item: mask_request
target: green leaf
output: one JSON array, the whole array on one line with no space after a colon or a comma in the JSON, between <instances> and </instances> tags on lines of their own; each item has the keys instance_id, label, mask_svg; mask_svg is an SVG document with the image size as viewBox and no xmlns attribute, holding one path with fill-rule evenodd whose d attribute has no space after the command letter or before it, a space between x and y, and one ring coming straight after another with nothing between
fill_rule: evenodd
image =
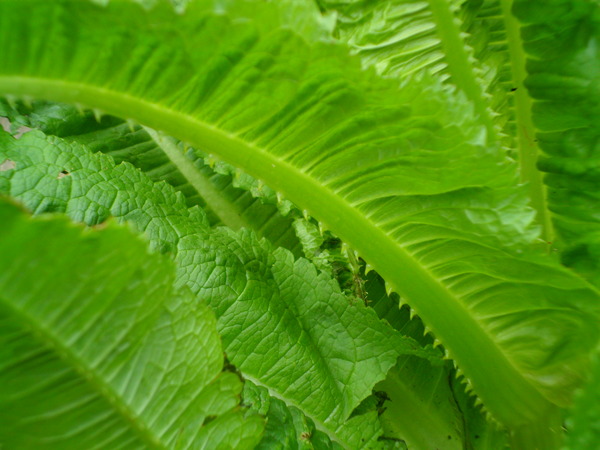
<instances>
[{"instance_id":1,"label":"green leaf","mask_svg":"<svg viewBox=\"0 0 600 450\"><path fill-rule=\"evenodd\" d=\"M297 408L287 406L283 401L269 396L267 389L259 387L246 380L243 393L244 403L251 406L253 411L266 416L267 422L263 438L256 448L257 450L272 449L312 448L323 449L341 448L333 443L326 434L316 429L314 423L303 415Z\"/></svg>"},{"instance_id":2,"label":"green leaf","mask_svg":"<svg viewBox=\"0 0 600 450\"><path fill-rule=\"evenodd\" d=\"M496 421L490 420L482 411L477 398L465 391L465 387L461 379L452 378L450 382L454 396L455 403L461 412L463 417L464 429L463 433L464 439L467 443L466 448L471 448L479 450L509 450L514 444L509 445L509 435Z\"/></svg>"},{"instance_id":3,"label":"green leaf","mask_svg":"<svg viewBox=\"0 0 600 450\"><path fill-rule=\"evenodd\" d=\"M566 406L587 365L587 355L597 339L598 293L582 280L530 247L538 235L524 190L517 186L517 166L504 155L499 142L488 141L489 122L472 106L428 76L398 84L361 70L359 59L348 57L346 49L327 40L328 31L315 10L297 11L292 20L284 12L289 4L234 1L215 12L211 1L190 3L185 15L176 15L163 3L148 12L127 1L114 1L105 9L80 1L5 1L0 3L0 48L4 48L0 66L0 93L85 104L163 131L239 167L307 211L357 251L419 315L445 347L494 416L508 427L544 433L555 405ZM466 55L457 40L444 51L458 64ZM469 78L467 98L474 100L478 89ZM441 14L446 14L441 1L435 2ZM450 19L446 31L453 31L456 24Z\"/></svg>"},{"instance_id":4,"label":"green leaf","mask_svg":"<svg viewBox=\"0 0 600 450\"><path fill-rule=\"evenodd\" d=\"M356 429L347 426L347 420L356 406L371 393L372 387L385 376L400 354L422 354L417 343L400 335L378 319L376 313L359 302L351 303L340 291L337 283L324 274L318 274L314 266L304 259L295 260L290 252L281 248L274 251L267 241L258 239L249 231L234 232L225 228L211 229L198 208L187 209L183 196L164 183L155 184L138 170L125 162L115 166L110 157L99 153L93 155L85 148L33 130L17 140L5 133L0 136L0 158L14 162L14 168L0 172L0 191L22 200L27 207L38 213L50 210L63 212L90 225L102 224L109 215L129 222L148 237L152 248L171 252L177 266L177 285L187 285L214 309L218 319L217 325L228 359L239 368L244 378L268 389L270 394L301 410L321 431L346 448L363 448L362 439L376 439L380 430L376 416L365 418L368 427Z\"/></svg>"},{"instance_id":5,"label":"green leaf","mask_svg":"<svg viewBox=\"0 0 600 450\"><path fill-rule=\"evenodd\" d=\"M592 369L590 375L585 387L577 393L573 408L569 413L566 423L568 429L567 448L571 449L586 450L591 450L595 448L600 440L600 422L597 420L600 415L600 351L596 350L593 355Z\"/></svg>"},{"instance_id":6,"label":"green leaf","mask_svg":"<svg viewBox=\"0 0 600 450\"><path fill-rule=\"evenodd\" d=\"M600 9L596 0L555 0L542 7L534 2L516 0L514 7L515 13L523 25L521 32L527 58L526 69L528 74L525 84L533 100L533 119L537 133L535 137L544 153L539 162L539 169L547 173L544 179L548 187L548 199L558 237L557 248L561 250L562 261L583 274L596 284L600 284L600 218L598 206L600 199L597 187L600 183L600 149L598 145L600 130L597 125L600 119L598 80L600 76L598 41L600 37Z\"/></svg>"},{"instance_id":7,"label":"green leaf","mask_svg":"<svg viewBox=\"0 0 600 450\"><path fill-rule=\"evenodd\" d=\"M486 26L482 24L482 18L471 12L460 11L462 5L466 11L471 5L464 6L465 0L440 0L418 1L396 0L377 2L366 0L317 0L323 9L336 11L338 19L335 34L358 54L365 66L373 66L383 77L403 79L410 75L433 74L441 80L457 87L473 105L475 112L486 126L489 136L495 138L500 133L505 120L494 107L499 107L490 94L495 90L498 79L497 67L502 66L506 57L505 48L495 52L497 60L493 61L484 53L474 51L472 44L478 44L483 40L487 45L492 38L486 34ZM507 90L502 89L498 97L505 99ZM475 32L475 43L472 36L464 30ZM472 28L474 21L478 26Z\"/></svg>"},{"instance_id":8,"label":"green leaf","mask_svg":"<svg viewBox=\"0 0 600 450\"><path fill-rule=\"evenodd\" d=\"M289 249L297 256L301 255L300 244L291 226L292 222L291 217L284 217L273 202L269 203L265 201L262 187L248 189L239 183L238 173L226 174L213 171L205 162L206 158L199 152L193 149L185 149L183 145L172 138L147 128L146 131L164 154L176 168L178 173L185 177L202 198L205 206L217 219L213 224L222 224L234 230L238 230L244 228L252 230L260 237L265 237L276 246L281 246Z\"/></svg>"},{"instance_id":9,"label":"green leaf","mask_svg":"<svg viewBox=\"0 0 600 450\"><path fill-rule=\"evenodd\" d=\"M516 63L514 52L519 50L511 35L511 24L514 19L510 13L509 1L503 0L467 0L462 2L460 8L456 13L460 20L462 36L466 47L472 49L473 61L473 69L485 92L484 96L487 100L492 113L494 123L500 131L499 138L504 146L515 159L520 159L520 155L515 150L520 145L514 140L518 132L515 122L515 97L519 88L517 82L514 69Z\"/></svg>"},{"instance_id":10,"label":"green leaf","mask_svg":"<svg viewBox=\"0 0 600 450\"><path fill-rule=\"evenodd\" d=\"M45 102L35 102L29 107L18 103L17 109L5 113L12 121L42 131L46 134L58 136L68 141L85 145L93 151L100 151L112 156L117 162L126 161L138 167L154 181L166 181L185 195L188 206L200 205L205 210L212 225L223 224L233 229L252 228L259 236L268 238L274 245L287 247L297 255L301 253L299 243L290 227L291 220L281 216L274 205L268 204L241 189L231 173L217 174L197 155L198 151L190 148L186 150L182 144L153 130L126 123L114 117L105 116L97 120L92 111L78 111L74 106Z\"/></svg>"},{"instance_id":11,"label":"green leaf","mask_svg":"<svg viewBox=\"0 0 600 450\"><path fill-rule=\"evenodd\" d=\"M395 367L391 369L385 380L379 383L375 388L386 393L381 420L384 430L384 436L404 440L410 448L468 448L467 438L464 434L463 414L470 413L467 409L462 411L457 407L450 385L452 374L449 364L442 364L440 350L431 349L429 357L419 358L412 356L400 357ZM416 317L411 320L408 308L398 309L397 300L387 296L382 285L381 279L370 272L365 285L370 301L377 314L405 335L415 338L422 345L430 346L433 342L430 336L424 334L423 324Z\"/></svg>"},{"instance_id":12,"label":"green leaf","mask_svg":"<svg viewBox=\"0 0 600 450\"><path fill-rule=\"evenodd\" d=\"M375 386L379 399L385 400L377 407L384 432L381 439L406 442L410 448L453 448L504 449L507 445L506 433L495 421L488 421L480 409L480 400L474 397L469 387L464 385L464 379L457 376L449 361L442 361L441 356L443 352L438 341L429 334L418 317L411 315L409 307L398 308L396 297L386 295L384 282L375 272L371 271L365 276L364 289L367 294L367 300L380 317L406 336L412 337L423 347L417 358L413 355L400 356L397 364L388 373L386 379Z\"/></svg>"},{"instance_id":13,"label":"green leaf","mask_svg":"<svg viewBox=\"0 0 600 450\"><path fill-rule=\"evenodd\" d=\"M247 381L244 386L244 403L252 405L252 410L265 415L267 419L266 433L256 449L288 449L292 448L303 449L315 449L320 450L341 448L336 442L332 442L327 435L318 430L312 420L304 415L296 407L288 407L284 402L269 396L268 391ZM361 448L372 449L382 449L397 448L393 444L379 437L382 431L376 412L368 410L354 415L336 432L347 442L352 442Z\"/></svg>"},{"instance_id":14,"label":"green leaf","mask_svg":"<svg viewBox=\"0 0 600 450\"><path fill-rule=\"evenodd\" d=\"M263 424L257 415L244 418L238 406L242 384L235 374L222 372L223 356L213 313L186 290L173 290L174 266L164 257L148 253L147 245L128 230L111 223L99 230L73 226L66 218L47 216L32 220L16 207L1 201L0 206L0 254L0 421L0 443L8 448L198 448L208 445L219 447L252 448L260 438Z\"/></svg>"},{"instance_id":15,"label":"green leaf","mask_svg":"<svg viewBox=\"0 0 600 450\"><path fill-rule=\"evenodd\" d=\"M361 400L370 394L373 385L382 379L401 353L418 353L418 347L402 340L380 322L375 313L358 302L352 304L340 292L336 283L323 274L317 274L315 268L303 259L294 261L290 253L280 249L270 255L265 247L251 240L245 233L235 234L223 230L220 235L215 233L211 239L202 241L196 236L185 237L180 241L178 252L180 278L202 297L208 298L216 312L225 347L232 362L240 368L245 378L256 384L268 387L270 394L305 411L320 429L336 430L348 417ZM227 274L231 274L226 285L219 283Z\"/></svg>"},{"instance_id":16,"label":"green leaf","mask_svg":"<svg viewBox=\"0 0 600 450\"><path fill-rule=\"evenodd\" d=\"M519 33L519 24L511 14L512 0L458 0L419 2L400 0L377 2L358 0L341 1L335 0L319 0L324 9L334 9L339 15L335 34L359 55L364 65L374 67L382 76L404 80L410 74L418 75L431 73L448 85L452 85L465 94L486 127L491 143L499 143L519 162L521 182L525 183L539 223L542 227L542 239L553 241L553 232L547 208L545 187L536 166L538 151L536 143L532 138L535 133L531 116L531 100L523 84L525 76L525 58Z\"/></svg>"},{"instance_id":17,"label":"green leaf","mask_svg":"<svg viewBox=\"0 0 600 450\"><path fill-rule=\"evenodd\" d=\"M428 357L423 351L422 358L408 355L400 357L395 367L391 369L385 380L377 385L376 389L384 391L386 400L382 407L384 411L381 417L385 437L399 438L409 444L409 448L444 448L503 449L507 448L506 432L493 421L488 421L475 402L480 403L477 398L466 392L463 378L457 378L451 364L440 364L438 353L429 347L436 342L430 336L424 333L424 326L417 317L410 318L408 308L397 309L396 300L387 296L381 285L381 279L370 272L365 285L369 298L378 314L404 335L413 337L430 352Z\"/></svg>"}]
</instances>

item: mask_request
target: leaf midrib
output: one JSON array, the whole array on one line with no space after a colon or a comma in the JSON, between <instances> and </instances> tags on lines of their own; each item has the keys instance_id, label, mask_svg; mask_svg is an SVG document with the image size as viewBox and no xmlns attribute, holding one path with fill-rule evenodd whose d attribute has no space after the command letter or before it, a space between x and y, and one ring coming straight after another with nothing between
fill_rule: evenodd
<instances>
[{"instance_id":1,"label":"leaf midrib","mask_svg":"<svg viewBox=\"0 0 600 450\"><path fill-rule=\"evenodd\" d=\"M25 324L34 331L30 335L43 346L48 348L60 359L66 364L75 370L79 377L84 379L86 384L90 386L93 391L113 407L148 448L164 448L159 439L151 434L149 428L140 423L140 419L113 389L99 377L95 368L90 366L66 346L46 327L33 317L22 310L15 308L10 300L2 296L0 301L4 306L16 319L16 323Z\"/></svg>"},{"instance_id":2,"label":"leaf midrib","mask_svg":"<svg viewBox=\"0 0 600 450\"><path fill-rule=\"evenodd\" d=\"M526 67L526 57L520 35L520 24L511 13L513 0L500 0L506 32L512 76L514 84L515 109L517 133L518 157L520 168L521 181L527 184L531 201L531 206L535 209L538 223L542 226L541 238L548 242L553 241L554 235L553 228L547 204L547 191L541 173L537 168L539 149L535 139L535 130L532 115L532 101L523 82L527 76Z\"/></svg>"},{"instance_id":3,"label":"leaf midrib","mask_svg":"<svg viewBox=\"0 0 600 450\"><path fill-rule=\"evenodd\" d=\"M386 380L377 386L387 392L392 392L400 399L404 400L403 404L392 401L387 407L387 411L394 419L394 432L403 437L416 448L428 448L431 442L429 436L444 436L455 433L452 423L448 422L443 416L441 410L436 408L433 401L438 385L446 381L447 375L441 370L431 385L430 399L426 399L419 396L403 381L399 374L401 370L408 362L408 357L402 365L391 371Z\"/></svg>"},{"instance_id":4,"label":"leaf midrib","mask_svg":"<svg viewBox=\"0 0 600 450\"><path fill-rule=\"evenodd\" d=\"M23 96L29 95L50 100L81 104L100 109L125 119L131 119L157 130L161 130L221 158L261 180L299 206L307 210L352 247L386 279L393 289L406 299L429 327L451 352L485 403L500 404L504 412L499 419L509 423L523 421L545 409L550 404L519 371L465 307L427 268L422 266L394 240L333 191L290 164L232 134L190 116L132 96L128 94L94 86L62 80L19 76L1 76L0 91Z\"/></svg>"},{"instance_id":5,"label":"leaf midrib","mask_svg":"<svg viewBox=\"0 0 600 450\"><path fill-rule=\"evenodd\" d=\"M246 221L231 202L211 183L209 179L202 174L174 143L168 137L164 136L150 128L144 126L144 129L196 191L201 198L205 201L207 205L223 224L234 230L238 230L242 228L252 229L251 225Z\"/></svg>"}]
</instances>

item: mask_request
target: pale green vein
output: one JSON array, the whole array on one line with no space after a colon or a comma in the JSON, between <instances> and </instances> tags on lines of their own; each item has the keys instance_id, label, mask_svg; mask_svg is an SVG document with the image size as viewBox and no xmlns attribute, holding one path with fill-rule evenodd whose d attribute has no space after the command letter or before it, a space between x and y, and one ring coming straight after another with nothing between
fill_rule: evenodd
<instances>
[{"instance_id":1,"label":"pale green vein","mask_svg":"<svg viewBox=\"0 0 600 450\"><path fill-rule=\"evenodd\" d=\"M549 212L547 206L547 193L541 172L537 168L537 162L539 151L535 136L535 131L532 118L532 101L524 85L524 81L527 75L526 70L526 59L520 35L520 25L511 12L513 0L501 0L502 9L506 31L514 85L516 125L517 129L517 140L521 181L527 184L531 201L531 205L536 211L536 219L542 227L542 239L548 242L552 242L554 238L554 232Z\"/></svg>"},{"instance_id":2,"label":"pale green vein","mask_svg":"<svg viewBox=\"0 0 600 450\"><path fill-rule=\"evenodd\" d=\"M144 127L145 130L186 179L194 188L207 205L217 216L224 225L234 230L238 230L242 228L253 229L237 210L234 204L227 199L212 183L209 178L200 172L178 147L175 140L167 136L148 127Z\"/></svg>"},{"instance_id":3,"label":"pale green vein","mask_svg":"<svg viewBox=\"0 0 600 450\"><path fill-rule=\"evenodd\" d=\"M488 139L492 142L496 140L498 134L491 116L491 112L479 80L475 71L475 60L469 53L469 49L461 34L460 25L452 10L449 0L429 0L432 13L437 24L436 29L443 48L447 65L451 75L451 82L462 91L473 105L476 113L485 125L488 133Z\"/></svg>"},{"instance_id":4,"label":"pale green vein","mask_svg":"<svg viewBox=\"0 0 600 450\"><path fill-rule=\"evenodd\" d=\"M96 393L111 405L126 422L140 439L150 448L164 448L157 436L153 436L150 432L150 428L143 424L141 418L132 411L121 396L116 393L113 388L100 377L94 367L87 364L73 352L69 346L65 345L59 340L45 326L23 311L14 307L10 302L0 298L0 303L10 315L14 316L16 323L25 324L31 331L36 340L50 349L71 367Z\"/></svg>"},{"instance_id":5,"label":"pale green vein","mask_svg":"<svg viewBox=\"0 0 600 450\"><path fill-rule=\"evenodd\" d=\"M127 94L96 86L53 79L17 76L2 76L0 80L0 92L8 92L21 96L28 95L49 100L76 103L101 109L123 118L131 118L155 129L162 129L167 133L215 155L261 180L318 219L353 248L387 280L392 288L408 301L446 347L471 381L477 393L499 416L506 424L527 422L549 408L550 404L519 370L462 302L425 267L420 264L394 239L337 193L291 164L234 135L191 116Z\"/></svg>"},{"instance_id":6,"label":"pale green vein","mask_svg":"<svg viewBox=\"0 0 600 450\"><path fill-rule=\"evenodd\" d=\"M457 430L442 415L442 410L438 409L431 398L425 400L407 385L406 381L401 378L400 373L397 369L392 369L385 380L377 385L377 389L381 389L389 394L392 401L385 404L388 417L386 425L415 448L422 449L430 449L434 445L440 448L440 442L436 442L436 438L446 439L446 436L454 436L453 441L443 441L446 449L458 448L461 444L457 436ZM438 384L443 383L446 378L445 372L440 370L437 379L431 383L431 397L435 395ZM391 422L389 418L395 419Z\"/></svg>"}]
</instances>

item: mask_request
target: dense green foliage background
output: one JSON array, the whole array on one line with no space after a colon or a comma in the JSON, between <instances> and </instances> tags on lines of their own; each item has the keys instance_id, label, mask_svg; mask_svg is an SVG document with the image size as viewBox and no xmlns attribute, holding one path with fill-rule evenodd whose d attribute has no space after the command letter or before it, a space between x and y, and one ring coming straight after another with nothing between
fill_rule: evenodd
<instances>
[{"instance_id":1,"label":"dense green foliage background","mask_svg":"<svg viewBox=\"0 0 600 450\"><path fill-rule=\"evenodd\" d=\"M426 0L312 0L80 1L0 0L0 114L12 128L0 136L0 445L10 448L513 448L517 449L592 448L598 437L599 242L598 103L600 6L596 0Z\"/></svg>"}]
</instances>

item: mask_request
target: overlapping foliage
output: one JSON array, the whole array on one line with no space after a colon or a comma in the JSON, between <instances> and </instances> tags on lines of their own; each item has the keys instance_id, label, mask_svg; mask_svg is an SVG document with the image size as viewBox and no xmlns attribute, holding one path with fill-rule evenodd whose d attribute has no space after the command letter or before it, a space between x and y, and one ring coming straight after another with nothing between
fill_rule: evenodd
<instances>
[{"instance_id":1,"label":"overlapping foliage","mask_svg":"<svg viewBox=\"0 0 600 450\"><path fill-rule=\"evenodd\" d=\"M554 448L561 444L561 415L586 377L590 356L598 341L597 209L594 190L598 111L594 81L598 76L598 4L590 0L556 0L551 13L525 1L333 1L259 2L239 0L177 2L177 10L165 2L112 1L108 5L77 1L3 0L0 5L0 92L7 97L2 116L36 129L17 140L7 134L0 137L0 191L22 202L32 213L63 213L94 228L114 216L145 235L153 252L165 253L174 261L176 289L189 289L214 312L229 367L244 381L245 421L238 446L300 446L362 448L407 444L411 448L502 448L508 439L514 448ZM398 298L423 320L425 328L396 307ZM57 346L32 335L27 337L47 353ZM77 107L41 102L28 105L29 97L72 103ZM11 316L10 321L30 330L29 316ZM441 345L448 364L430 344ZM257 413L267 418L265 430L260 428ZM28 424L26 408L16 423ZM211 445L230 445L215 435ZM466 385L447 381L461 376ZM103 116L101 110L129 121ZM77 110L95 107L95 115ZM475 407L482 402L487 419Z\"/></svg>"}]
</instances>

